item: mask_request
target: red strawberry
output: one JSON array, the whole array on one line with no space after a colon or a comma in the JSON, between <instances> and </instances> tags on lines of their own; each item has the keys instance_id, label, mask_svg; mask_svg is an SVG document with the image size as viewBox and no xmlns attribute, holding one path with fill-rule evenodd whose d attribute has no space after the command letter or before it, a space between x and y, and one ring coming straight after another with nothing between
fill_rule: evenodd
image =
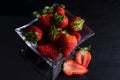
<instances>
[{"instance_id":1,"label":"red strawberry","mask_svg":"<svg viewBox=\"0 0 120 80\"><path fill-rule=\"evenodd\" d=\"M60 28L56 28L55 26L51 26L51 27L49 35L51 41L53 42L57 42L60 37L61 33L62 33L62 29Z\"/></svg>"},{"instance_id":2,"label":"red strawberry","mask_svg":"<svg viewBox=\"0 0 120 80\"><path fill-rule=\"evenodd\" d=\"M76 39L77 37L77 42L80 42L81 38L81 36L79 32L75 31L70 31L69 29L68 33L72 35L75 35Z\"/></svg>"},{"instance_id":3,"label":"red strawberry","mask_svg":"<svg viewBox=\"0 0 120 80\"><path fill-rule=\"evenodd\" d=\"M78 75L82 75L88 72L88 69L87 69L81 65L80 65L72 59L68 59L64 62L63 67L63 72L68 76Z\"/></svg>"},{"instance_id":4,"label":"red strawberry","mask_svg":"<svg viewBox=\"0 0 120 80\"><path fill-rule=\"evenodd\" d=\"M75 61L80 64L87 68L91 60L91 54L88 50L88 47L84 47L86 48L81 48L81 49L75 52Z\"/></svg>"},{"instance_id":5,"label":"red strawberry","mask_svg":"<svg viewBox=\"0 0 120 80\"><path fill-rule=\"evenodd\" d=\"M48 30L50 29L52 22L52 20L53 14L46 14L42 15L42 16L38 18L38 22L39 22L43 29Z\"/></svg>"},{"instance_id":6,"label":"red strawberry","mask_svg":"<svg viewBox=\"0 0 120 80\"><path fill-rule=\"evenodd\" d=\"M80 18L82 17L77 16L75 16L70 20L69 25L71 30L73 31L77 31L82 30L84 22L86 22L82 19Z\"/></svg>"},{"instance_id":7,"label":"red strawberry","mask_svg":"<svg viewBox=\"0 0 120 80\"><path fill-rule=\"evenodd\" d=\"M43 28L43 29L47 30L50 29L52 21L53 13L52 15L54 7L53 6L49 7L51 6L46 6L40 11L34 11L33 13L33 17L34 15L37 19L38 17L38 21Z\"/></svg>"},{"instance_id":8,"label":"red strawberry","mask_svg":"<svg viewBox=\"0 0 120 80\"><path fill-rule=\"evenodd\" d=\"M67 27L68 23L68 17L59 13L55 13L53 17L53 24L54 24L59 28L63 29Z\"/></svg>"},{"instance_id":9,"label":"red strawberry","mask_svg":"<svg viewBox=\"0 0 120 80\"><path fill-rule=\"evenodd\" d=\"M63 15L65 15L65 9L64 8L66 7L62 4L54 8L54 13L59 13Z\"/></svg>"},{"instance_id":10,"label":"red strawberry","mask_svg":"<svg viewBox=\"0 0 120 80\"><path fill-rule=\"evenodd\" d=\"M40 40L42 39L43 35L43 30L38 27L34 25L32 26L30 26L27 30L27 31L22 34L24 34L27 41L31 41L31 42L35 43Z\"/></svg>"},{"instance_id":11,"label":"red strawberry","mask_svg":"<svg viewBox=\"0 0 120 80\"><path fill-rule=\"evenodd\" d=\"M55 60L56 59L58 58L59 52L59 48L53 44L51 43L47 43L49 44L39 45L38 47L38 51L45 56Z\"/></svg>"},{"instance_id":12,"label":"red strawberry","mask_svg":"<svg viewBox=\"0 0 120 80\"><path fill-rule=\"evenodd\" d=\"M64 57L68 57L75 48L77 44L77 40L75 36L67 34L62 34L60 38L60 39L61 53L62 53Z\"/></svg>"}]
</instances>

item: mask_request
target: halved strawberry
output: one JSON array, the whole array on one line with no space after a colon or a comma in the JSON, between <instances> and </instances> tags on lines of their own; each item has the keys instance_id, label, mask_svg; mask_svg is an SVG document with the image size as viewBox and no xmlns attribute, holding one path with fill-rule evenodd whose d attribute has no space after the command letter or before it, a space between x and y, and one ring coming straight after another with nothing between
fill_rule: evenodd
<instances>
[{"instance_id":1,"label":"halved strawberry","mask_svg":"<svg viewBox=\"0 0 120 80\"><path fill-rule=\"evenodd\" d=\"M72 52L75 48L77 44L77 40L75 36L74 35L70 35L66 33L67 34L62 34L60 38L61 54L62 53L64 57L68 57Z\"/></svg>"},{"instance_id":2,"label":"halved strawberry","mask_svg":"<svg viewBox=\"0 0 120 80\"><path fill-rule=\"evenodd\" d=\"M88 69L87 69L73 60L74 59L68 59L64 62L63 67L63 72L68 76L78 75L82 75L88 72Z\"/></svg>"},{"instance_id":3,"label":"halved strawberry","mask_svg":"<svg viewBox=\"0 0 120 80\"><path fill-rule=\"evenodd\" d=\"M80 42L81 38L80 32L76 31L74 31L68 30L68 33L72 35L75 35L76 39L77 37L77 42Z\"/></svg>"},{"instance_id":4,"label":"halved strawberry","mask_svg":"<svg viewBox=\"0 0 120 80\"><path fill-rule=\"evenodd\" d=\"M75 54L75 61L81 65L83 64L83 60L84 58L80 51L76 51Z\"/></svg>"},{"instance_id":5,"label":"halved strawberry","mask_svg":"<svg viewBox=\"0 0 120 80\"><path fill-rule=\"evenodd\" d=\"M66 7L62 4L54 8L54 13L59 13L63 15L65 15L65 9L64 8Z\"/></svg>"},{"instance_id":6,"label":"halved strawberry","mask_svg":"<svg viewBox=\"0 0 120 80\"><path fill-rule=\"evenodd\" d=\"M62 29L63 29L67 27L68 23L68 17L59 13L55 13L53 17L53 24L57 25L55 26Z\"/></svg>"},{"instance_id":7,"label":"halved strawberry","mask_svg":"<svg viewBox=\"0 0 120 80\"><path fill-rule=\"evenodd\" d=\"M38 49L39 52L45 56L55 60L58 58L59 52L59 48L55 45L51 43L46 44L40 45L39 45L37 49Z\"/></svg>"},{"instance_id":8,"label":"halved strawberry","mask_svg":"<svg viewBox=\"0 0 120 80\"><path fill-rule=\"evenodd\" d=\"M77 31L82 30L84 22L86 22L82 19L80 18L82 17L76 16L75 16L70 20L69 25L70 29L73 31Z\"/></svg>"},{"instance_id":9,"label":"halved strawberry","mask_svg":"<svg viewBox=\"0 0 120 80\"><path fill-rule=\"evenodd\" d=\"M37 26L33 25L31 26L26 30L28 31L23 32L24 37L25 35L25 40L30 41L34 43L35 43L40 40L42 39L43 35L43 30Z\"/></svg>"},{"instance_id":10,"label":"halved strawberry","mask_svg":"<svg viewBox=\"0 0 120 80\"><path fill-rule=\"evenodd\" d=\"M92 57L90 52L88 50L90 49L90 45L89 47L81 48L75 52L75 61L80 64L87 68L91 60L91 56Z\"/></svg>"}]
</instances>

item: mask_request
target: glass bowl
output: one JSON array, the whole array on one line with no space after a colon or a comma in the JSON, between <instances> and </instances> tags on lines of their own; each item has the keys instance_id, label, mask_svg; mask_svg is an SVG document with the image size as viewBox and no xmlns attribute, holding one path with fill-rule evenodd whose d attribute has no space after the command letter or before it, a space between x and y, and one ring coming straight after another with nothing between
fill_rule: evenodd
<instances>
[{"instance_id":1,"label":"glass bowl","mask_svg":"<svg viewBox=\"0 0 120 80\"><path fill-rule=\"evenodd\" d=\"M52 71L52 77L53 75L52 80L54 80L61 70L61 66L63 62L66 58L61 55L60 54L57 60L55 60L51 59L42 55L42 54L38 52L37 47L37 45L32 43L28 41L25 41L25 43L34 53L35 54L42 58L50 67ZM78 46L86 40L94 35L95 33L92 29L85 24L83 25L83 29L80 31L79 32L81 36L81 41L76 45ZM37 24L37 20L39 20L37 18L28 23L22 26L15 29L15 31L24 42L25 36L21 33L30 26L34 24ZM70 19L75 15L71 14L68 10L64 10L66 11L66 15L67 15L69 19ZM52 5L54 6L58 6L58 4L56 3L54 4ZM74 53L74 49L73 51L70 56L72 56Z\"/></svg>"}]
</instances>

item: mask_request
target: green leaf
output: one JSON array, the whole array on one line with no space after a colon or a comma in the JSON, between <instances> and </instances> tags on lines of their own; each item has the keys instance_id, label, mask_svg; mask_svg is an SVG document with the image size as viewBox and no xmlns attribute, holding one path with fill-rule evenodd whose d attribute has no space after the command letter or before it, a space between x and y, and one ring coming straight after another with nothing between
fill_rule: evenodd
<instances>
[{"instance_id":1,"label":"green leaf","mask_svg":"<svg viewBox=\"0 0 120 80\"><path fill-rule=\"evenodd\" d=\"M55 25L52 25L50 31L50 36L53 38L58 35L60 34L61 30L60 28L56 28Z\"/></svg>"},{"instance_id":2,"label":"green leaf","mask_svg":"<svg viewBox=\"0 0 120 80\"><path fill-rule=\"evenodd\" d=\"M78 30L76 31L82 30L83 26L83 25L85 21L86 20L82 19L77 18L73 23L73 26Z\"/></svg>"},{"instance_id":3,"label":"green leaf","mask_svg":"<svg viewBox=\"0 0 120 80\"><path fill-rule=\"evenodd\" d=\"M53 17L53 23L56 24L57 24L63 21L65 17L64 15L63 17L63 15L59 13L55 13Z\"/></svg>"},{"instance_id":4,"label":"green leaf","mask_svg":"<svg viewBox=\"0 0 120 80\"><path fill-rule=\"evenodd\" d=\"M23 32L24 37L25 35L25 41L24 39L25 43L27 41L29 41L35 44L38 40L37 36L38 34L38 32Z\"/></svg>"},{"instance_id":5,"label":"green leaf","mask_svg":"<svg viewBox=\"0 0 120 80\"><path fill-rule=\"evenodd\" d=\"M89 47L82 47L84 48L78 47L77 46L75 50L78 51L78 50L89 51L91 49L91 45L87 46Z\"/></svg>"},{"instance_id":6,"label":"green leaf","mask_svg":"<svg viewBox=\"0 0 120 80\"><path fill-rule=\"evenodd\" d=\"M65 5L61 4L60 3L60 7L65 8Z\"/></svg>"},{"instance_id":7,"label":"green leaf","mask_svg":"<svg viewBox=\"0 0 120 80\"><path fill-rule=\"evenodd\" d=\"M45 6L42 10L34 11L32 14L33 16L38 18L45 14L48 14L53 13L54 7L53 6L49 7L50 6Z\"/></svg>"},{"instance_id":8,"label":"green leaf","mask_svg":"<svg viewBox=\"0 0 120 80\"><path fill-rule=\"evenodd\" d=\"M34 11L32 14L33 16L38 18L41 17L41 12L39 11Z\"/></svg>"},{"instance_id":9,"label":"green leaf","mask_svg":"<svg viewBox=\"0 0 120 80\"><path fill-rule=\"evenodd\" d=\"M49 7L50 6L45 6L43 10L42 9L42 14L46 14L53 13L54 7L53 6Z\"/></svg>"}]
</instances>

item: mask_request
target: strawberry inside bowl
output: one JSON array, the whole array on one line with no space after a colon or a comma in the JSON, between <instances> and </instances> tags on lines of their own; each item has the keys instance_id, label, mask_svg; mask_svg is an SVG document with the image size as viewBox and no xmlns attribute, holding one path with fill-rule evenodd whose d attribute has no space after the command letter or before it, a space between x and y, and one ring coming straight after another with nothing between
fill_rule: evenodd
<instances>
[{"instance_id":1,"label":"strawberry inside bowl","mask_svg":"<svg viewBox=\"0 0 120 80\"><path fill-rule=\"evenodd\" d=\"M55 3L51 6L47 6L42 10L33 12L33 14L36 18L27 24L22 26L15 29L16 32L29 48L34 51L34 53L41 57L47 63L53 68L59 67L59 69L58 73L60 72L61 68L61 66L64 60L69 57L73 55L74 53L75 48L85 41L86 40L95 34L93 30L89 27L84 24L84 19L80 18L82 17L72 15L70 12L65 9L64 5L60 5Z\"/></svg>"}]
</instances>

